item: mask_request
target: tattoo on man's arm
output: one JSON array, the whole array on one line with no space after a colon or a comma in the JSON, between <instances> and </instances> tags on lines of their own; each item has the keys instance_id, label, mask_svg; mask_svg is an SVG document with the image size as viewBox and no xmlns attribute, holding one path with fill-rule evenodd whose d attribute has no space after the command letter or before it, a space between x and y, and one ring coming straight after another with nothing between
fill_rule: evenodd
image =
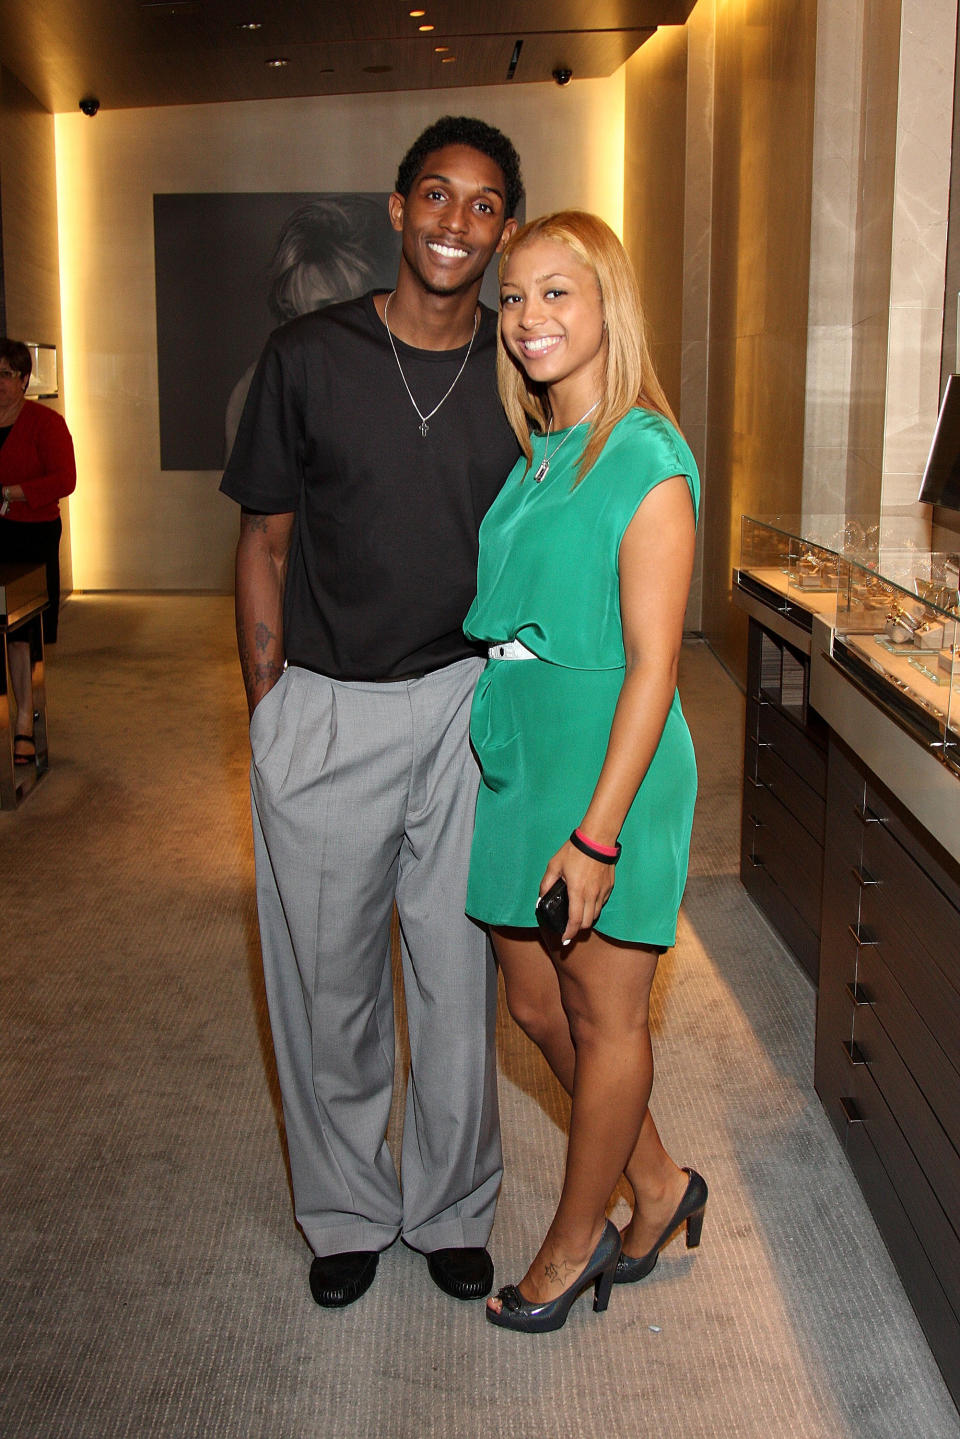
<instances>
[{"instance_id":1,"label":"tattoo on man's arm","mask_svg":"<svg viewBox=\"0 0 960 1439\"><path fill-rule=\"evenodd\" d=\"M242 512L242 528L249 532L265 532L268 528L269 515L243 509Z\"/></svg>"},{"instance_id":2,"label":"tattoo on man's arm","mask_svg":"<svg viewBox=\"0 0 960 1439\"><path fill-rule=\"evenodd\" d=\"M250 645L248 627L242 618L237 620L238 647L242 676L246 692L251 698L265 682L270 688L278 680L283 671L283 662L274 658L260 658L277 638L266 622L258 621L253 626L253 645Z\"/></svg>"}]
</instances>

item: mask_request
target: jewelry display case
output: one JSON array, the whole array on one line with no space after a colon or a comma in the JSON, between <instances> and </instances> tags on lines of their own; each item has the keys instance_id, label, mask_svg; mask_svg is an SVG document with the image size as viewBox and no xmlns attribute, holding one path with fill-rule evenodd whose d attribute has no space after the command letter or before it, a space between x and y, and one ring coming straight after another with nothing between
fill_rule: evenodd
<instances>
[{"instance_id":1,"label":"jewelry display case","mask_svg":"<svg viewBox=\"0 0 960 1439\"><path fill-rule=\"evenodd\" d=\"M806 631L810 630L814 613L834 616L840 554L856 545L856 553L865 553L869 540L860 525L835 516L802 519L798 517L782 516L768 518L743 516L741 523L740 563L734 574L735 587L755 598Z\"/></svg>"},{"instance_id":2,"label":"jewelry display case","mask_svg":"<svg viewBox=\"0 0 960 1439\"><path fill-rule=\"evenodd\" d=\"M836 610L832 620L832 659L887 713L948 764L960 770L960 578L957 555L883 549L872 564L841 556L835 597Z\"/></svg>"}]
</instances>

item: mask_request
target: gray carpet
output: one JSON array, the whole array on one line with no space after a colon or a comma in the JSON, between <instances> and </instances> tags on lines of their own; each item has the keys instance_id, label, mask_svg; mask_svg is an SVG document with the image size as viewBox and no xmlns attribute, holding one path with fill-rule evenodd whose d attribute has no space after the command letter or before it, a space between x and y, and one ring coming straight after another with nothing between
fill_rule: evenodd
<instances>
[{"instance_id":1,"label":"gray carpet","mask_svg":"<svg viewBox=\"0 0 960 1439\"><path fill-rule=\"evenodd\" d=\"M433 1288L421 1258L395 1245L367 1296L346 1312L318 1311L307 1291L308 1254L292 1223L257 948L247 807L244 716L227 599L83 596L68 603L49 670L51 772L17 813L0 815L2 1082L0 1436L124 1436L445 1439L503 1433L515 1439L659 1435L755 1439L957 1439L960 1422L812 1087L813 991L736 880L742 697L703 645L685 651L682 688L702 771L692 867L678 948L664 959L655 991L656 1113L674 1155L704 1171L712 1188L700 1250L673 1244L645 1284L615 1292L603 1318L581 1301L560 1333L532 1339L486 1326L480 1306L457 1304ZM562 1166L564 1104L539 1060L505 1018L499 1036L506 1177L491 1246L501 1283L520 1276L553 1209Z\"/></svg>"}]
</instances>

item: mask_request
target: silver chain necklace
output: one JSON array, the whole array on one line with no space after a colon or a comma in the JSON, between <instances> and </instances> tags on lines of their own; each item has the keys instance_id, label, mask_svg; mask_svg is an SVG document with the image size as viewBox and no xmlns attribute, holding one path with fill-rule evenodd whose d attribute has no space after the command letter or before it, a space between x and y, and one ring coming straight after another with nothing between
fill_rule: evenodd
<instances>
[{"instance_id":1,"label":"silver chain necklace","mask_svg":"<svg viewBox=\"0 0 960 1439\"><path fill-rule=\"evenodd\" d=\"M461 366L448 389L436 406L426 416L420 409L414 397L403 371L392 333L388 321L388 306L396 291L388 295L384 305L384 321L393 354L403 383L409 398L420 419L420 432L422 437L426 437L429 429L428 421L438 412L457 384L467 365L479 325L479 310L476 311L473 332Z\"/></svg>"},{"instance_id":2,"label":"silver chain necklace","mask_svg":"<svg viewBox=\"0 0 960 1439\"><path fill-rule=\"evenodd\" d=\"M552 414L549 421L546 434L544 456L542 461L534 475L534 482L540 484L548 474L551 461L556 455L576 428L588 418L598 406L601 401L597 400L567 432L555 447L552 455L548 453L548 448L552 425Z\"/></svg>"}]
</instances>

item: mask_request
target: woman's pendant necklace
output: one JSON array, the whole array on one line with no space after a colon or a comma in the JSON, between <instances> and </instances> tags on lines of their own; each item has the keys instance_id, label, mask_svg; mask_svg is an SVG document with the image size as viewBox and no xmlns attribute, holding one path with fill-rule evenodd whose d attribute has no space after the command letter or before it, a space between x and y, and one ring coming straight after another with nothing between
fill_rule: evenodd
<instances>
[{"instance_id":1,"label":"woman's pendant necklace","mask_svg":"<svg viewBox=\"0 0 960 1439\"><path fill-rule=\"evenodd\" d=\"M479 309L475 314L474 329L461 366L448 389L436 406L426 415L421 411L406 380L388 321L388 308L395 291L388 295L384 305L384 321L390 343L400 376L410 400L420 419L419 429L422 437L426 438L429 428L428 422L436 414L452 392L466 368L479 325Z\"/></svg>"},{"instance_id":2,"label":"woman's pendant necklace","mask_svg":"<svg viewBox=\"0 0 960 1439\"><path fill-rule=\"evenodd\" d=\"M549 472L551 460L555 457L559 450L577 427L587 419L599 405L599 399L588 410L567 432L555 447L552 454L548 453L549 440L552 427L552 414L549 421L546 435L544 457L534 475L534 482L538 484L542 482Z\"/></svg>"}]
</instances>

